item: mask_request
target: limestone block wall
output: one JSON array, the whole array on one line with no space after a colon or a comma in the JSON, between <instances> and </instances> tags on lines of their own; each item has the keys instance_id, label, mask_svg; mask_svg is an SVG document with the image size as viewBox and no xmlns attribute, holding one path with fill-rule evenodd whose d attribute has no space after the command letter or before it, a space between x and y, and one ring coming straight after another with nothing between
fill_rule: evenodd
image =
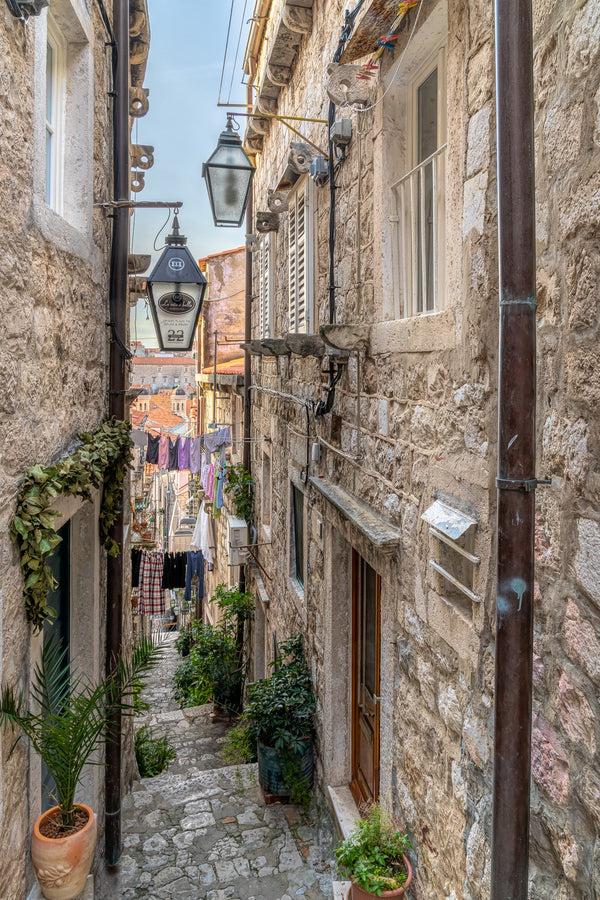
<instances>
[{"instance_id":1,"label":"limestone block wall","mask_svg":"<svg viewBox=\"0 0 600 900\"><path fill-rule=\"evenodd\" d=\"M493 6L477 2L438 4L424 0L412 47L409 39L415 12L401 31L396 51L382 56L376 108L364 113L337 109L353 123L353 140L336 176L336 322L371 324L368 350L351 353L330 414L317 421L312 411L327 382L320 358L253 357L253 461L262 581L268 597L259 645L271 654L272 638L303 632L318 699L318 771L324 783L341 784L349 781L350 551L354 547L382 576L381 795L412 835L416 868L415 897L489 897L495 604L495 504L498 322ZM535 683L532 797L531 897L577 898L597 889L599 769L595 756L598 740L598 672L595 660L600 642L597 578L600 536L594 453L597 446L596 386L599 127L598 13L594 1L535 4L535 61L538 246L538 471L558 476L552 488L538 490ZM391 186L402 174L410 132L403 69L415 71L428 46L427 29L439 35L444 26L446 73L446 284L444 309L432 315L405 319L397 298L400 275ZM326 73L343 23L343 4L314 2L312 31L302 38L289 82L278 95L277 113L327 118ZM422 514L438 498L477 520L472 551L481 560L472 573L476 603L457 596L428 564L437 549ZM363 499L401 531L399 550L386 557L307 480L320 477ZM328 187L314 190L315 324L328 322ZM281 125L269 124L257 159L255 210L267 210L267 191L277 186L291 137ZM275 234L274 338L288 331L287 213L281 213ZM295 582L291 520L291 484L304 492L304 589ZM326 128L302 123L303 134L326 148ZM323 438L321 461L306 463L306 434L310 442ZM274 4L263 47L268 49L282 4ZM258 310L253 309L253 335L258 337Z\"/></svg>"},{"instance_id":2,"label":"limestone block wall","mask_svg":"<svg viewBox=\"0 0 600 900\"><path fill-rule=\"evenodd\" d=\"M0 662L1 679L28 689L30 671L39 648L25 619L22 603L22 582L17 551L9 540L9 525L15 510L15 496L21 477L34 463L48 464L68 452L78 432L97 428L107 408L107 294L110 242L109 221L103 211L93 208L92 201L111 198L111 129L105 32L96 6L58 3L52 7L67 29L69 40L77 38L77 57L73 57L68 99L83 104L67 108L70 116L76 115L79 146L69 146L65 186L73 175L83 189L65 195L64 214L59 214L45 204L45 146L44 125L45 93L46 13L23 26L4 7L0 11L0 99L2 127L0 162L0 226L4 239L0 263L0 316L4 327L0 360ZM0 897L24 897L33 877L28 860L30 828L41 800L28 776L34 761L23 740L9 761L7 757L14 737L4 733L1 742L0 771L0 826L4 838L0 864ZM88 610L90 623L96 615L94 659L102 646L105 596L104 562L88 573L95 583L88 589L98 607ZM84 145L90 148L89 158L75 158ZM87 536L97 532L86 522Z\"/></svg>"}]
</instances>

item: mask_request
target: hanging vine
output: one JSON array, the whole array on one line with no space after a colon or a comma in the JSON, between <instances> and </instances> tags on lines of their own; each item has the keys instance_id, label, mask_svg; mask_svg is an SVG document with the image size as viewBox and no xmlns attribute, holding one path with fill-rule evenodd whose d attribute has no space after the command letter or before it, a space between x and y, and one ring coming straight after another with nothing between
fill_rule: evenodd
<instances>
[{"instance_id":1,"label":"hanging vine","mask_svg":"<svg viewBox=\"0 0 600 900\"><path fill-rule=\"evenodd\" d=\"M19 547L21 568L24 578L24 603L27 619L38 633L46 620L53 618L57 613L47 605L47 591L56 589L57 582L45 561L61 541L54 527L54 520L61 514L50 506L58 495L78 496L85 500L92 500L92 489L103 487L99 526L101 542L109 555L116 556L119 552L118 544L110 537L109 532L119 513L127 469L131 467L130 423L114 419L106 422L93 433L85 432L79 436L81 443L71 455L50 466L35 465L29 470L22 483L18 493L16 513L11 524L10 535Z\"/></svg>"}]
</instances>

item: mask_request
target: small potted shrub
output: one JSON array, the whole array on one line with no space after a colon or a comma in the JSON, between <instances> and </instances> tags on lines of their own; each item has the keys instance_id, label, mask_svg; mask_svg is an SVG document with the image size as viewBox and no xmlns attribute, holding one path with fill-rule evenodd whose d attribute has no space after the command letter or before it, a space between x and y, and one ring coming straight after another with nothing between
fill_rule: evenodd
<instances>
[{"instance_id":1,"label":"small potted shrub","mask_svg":"<svg viewBox=\"0 0 600 900\"><path fill-rule=\"evenodd\" d=\"M44 762L55 783L57 805L44 813L35 821L31 847L32 860L43 895L49 900L72 900L82 891L92 863L96 842L96 818L91 808L75 801L75 793L84 766L91 761L97 749L113 738L110 730L111 712L118 708L123 713L134 713L134 693L147 672L158 660L160 649L146 641L134 648L131 665L120 660L114 673L97 684L92 684L82 675L74 675L68 663L67 650L61 650L58 641L50 641L43 649L41 661L36 667L31 688L31 704L9 686L4 686L0 699L0 729L20 728Z\"/></svg>"},{"instance_id":2,"label":"small potted shrub","mask_svg":"<svg viewBox=\"0 0 600 900\"><path fill-rule=\"evenodd\" d=\"M304 658L301 635L297 635L282 643L280 653L271 665L273 671L271 676L249 685L246 693L247 701L244 718L257 747L259 782L265 794L282 799L291 799L295 802L308 802L313 779L313 717L315 702L310 675Z\"/></svg>"},{"instance_id":3,"label":"small potted shrub","mask_svg":"<svg viewBox=\"0 0 600 900\"><path fill-rule=\"evenodd\" d=\"M398 898L404 895L412 879L412 868L404 852L411 847L406 836L397 830L390 815L375 802L368 809L366 816L359 820L352 832L335 851L339 869L341 874L353 882L349 895L352 900L363 900L374 897Z\"/></svg>"}]
</instances>

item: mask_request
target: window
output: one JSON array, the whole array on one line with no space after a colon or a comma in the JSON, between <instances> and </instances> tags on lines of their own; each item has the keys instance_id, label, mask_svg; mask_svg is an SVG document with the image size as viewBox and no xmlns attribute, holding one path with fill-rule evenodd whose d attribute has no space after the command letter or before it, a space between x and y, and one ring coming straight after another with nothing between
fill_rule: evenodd
<instances>
[{"instance_id":1,"label":"window","mask_svg":"<svg viewBox=\"0 0 600 900\"><path fill-rule=\"evenodd\" d=\"M270 337L272 333L273 284L272 243L272 233L267 233L260 242L258 253L258 264L259 286L258 296L259 302L259 311L258 334L259 339Z\"/></svg>"},{"instance_id":2,"label":"window","mask_svg":"<svg viewBox=\"0 0 600 900\"><path fill-rule=\"evenodd\" d=\"M271 458L265 453L263 453L262 474L262 503L261 507L262 519L262 524L268 528L271 523Z\"/></svg>"},{"instance_id":3,"label":"window","mask_svg":"<svg viewBox=\"0 0 600 900\"><path fill-rule=\"evenodd\" d=\"M304 516L303 495L300 489L292 484L292 515L293 549L292 574L302 588L304 585Z\"/></svg>"},{"instance_id":4,"label":"window","mask_svg":"<svg viewBox=\"0 0 600 900\"><path fill-rule=\"evenodd\" d=\"M64 132L65 92L65 74L66 52L65 42L56 26L52 17L48 14L47 27L46 66L45 116L46 180L46 203L58 212L62 214L63 198Z\"/></svg>"},{"instance_id":5,"label":"window","mask_svg":"<svg viewBox=\"0 0 600 900\"><path fill-rule=\"evenodd\" d=\"M290 193L289 204L289 281L288 285L289 295L289 331L293 333L308 333L312 327L312 302L313 296L312 273L312 230L310 197L312 181L304 177Z\"/></svg>"},{"instance_id":6,"label":"window","mask_svg":"<svg viewBox=\"0 0 600 900\"><path fill-rule=\"evenodd\" d=\"M412 141L406 174L394 185L398 217L400 250L399 257L402 292L402 312L404 316L418 315L438 310L444 307L445 237L445 145L446 133L445 110L445 52L442 48L416 76L408 88L408 104Z\"/></svg>"}]
</instances>

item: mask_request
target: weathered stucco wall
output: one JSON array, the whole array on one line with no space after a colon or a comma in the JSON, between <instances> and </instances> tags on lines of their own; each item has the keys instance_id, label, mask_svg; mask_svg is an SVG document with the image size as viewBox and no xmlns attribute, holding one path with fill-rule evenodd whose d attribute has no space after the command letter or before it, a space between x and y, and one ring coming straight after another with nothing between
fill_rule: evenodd
<instances>
[{"instance_id":1,"label":"weathered stucco wall","mask_svg":"<svg viewBox=\"0 0 600 900\"><path fill-rule=\"evenodd\" d=\"M353 139L336 181L336 322L372 323L368 351L351 354L330 414L319 421L309 414L310 443L321 436L338 451L322 446L321 463L311 462L308 471L364 499L402 532L398 552L384 556L305 479L307 417L302 405L269 390L313 402L323 398L320 358L253 356L253 378L262 389L253 391L253 477L257 487L257 514L263 583L258 654L271 653L272 637L303 631L318 697L319 772L326 783L341 784L349 780L351 553L352 546L382 575L381 793L412 836L416 866L415 897L489 897L493 712L497 376L497 257L493 5L450 1L447 7L446 289L444 310L424 318L398 319L390 184L400 176L409 136L401 66L383 102L364 114L338 109L338 115L353 118ZM535 63L538 242L538 471L559 476L553 487L538 490L535 684L532 798L531 897L579 898L598 892L600 774L597 763L600 620L597 574L600 569L600 506L594 458L598 445L596 350L598 328L600 115L599 19L597 4L588 2L535 3ZM343 22L343 3L315 1L312 29L301 41L289 84L280 89L277 114L327 118L326 74ZM480 558L471 587L481 602L458 599L428 564L436 549L422 514L438 496L477 519L472 552ZM277 186L292 135L284 127L269 123L257 161L255 211L267 210L267 191ZM314 191L315 241L315 322L328 322L328 186ZM275 234L274 338L288 331L287 214L283 212ZM305 586L302 592L291 575L291 482L304 491ZM403 53L416 15L413 10L393 52L383 55L379 80L386 86ZM424 0L412 50L407 46L404 65L415 66L411 53L444 7ZM301 123L303 134L326 148L326 127ZM264 46L269 49L282 2L273 4ZM357 253L357 216L360 202L360 270ZM253 336L258 337L258 310L253 306Z\"/></svg>"},{"instance_id":2,"label":"weathered stucco wall","mask_svg":"<svg viewBox=\"0 0 600 900\"><path fill-rule=\"evenodd\" d=\"M77 148L72 145L67 153L66 190L71 176L84 178L85 190L66 196L64 216L45 206L45 136L38 129L45 110L45 87L40 77L40 62L45 66L45 14L23 26L3 6L0 12L0 89L2 152L0 156L0 229L5 237L0 262L0 311L4 338L0 355L0 377L3 385L0 406L0 668L2 682L9 681L27 691L31 665L39 648L25 619L22 603L22 584L17 551L8 536L19 479L35 463L47 464L67 453L79 431L96 429L106 410L107 374L107 285L109 266L109 221L103 211L92 208L92 200L105 200L111 197L111 130L106 89L108 80L105 32L96 7L73 4L76 13L63 17L67 4L58 2L52 8L70 36L88 42L78 44L70 75L81 74L81 83L69 82L69 96L83 103L75 108L67 102L67 115L76 117L78 141L91 148L87 168L67 169ZM14 736L4 733L0 761L0 827L4 843L0 861L0 897L24 898L33 877L29 862L29 829L41 805L34 777L28 782L29 755L26 741L20 743L10 760L6 759ZM94 671L101 666L105 596L104 565L99 559L87 571L95 607L87 609L88 623L97 622L93 637L88 633ZM88 548L98 544L97 531L84 516L75 531ZM73 591L80 597L81 571L73 573Z\"/></svg>"}]
</instances>

